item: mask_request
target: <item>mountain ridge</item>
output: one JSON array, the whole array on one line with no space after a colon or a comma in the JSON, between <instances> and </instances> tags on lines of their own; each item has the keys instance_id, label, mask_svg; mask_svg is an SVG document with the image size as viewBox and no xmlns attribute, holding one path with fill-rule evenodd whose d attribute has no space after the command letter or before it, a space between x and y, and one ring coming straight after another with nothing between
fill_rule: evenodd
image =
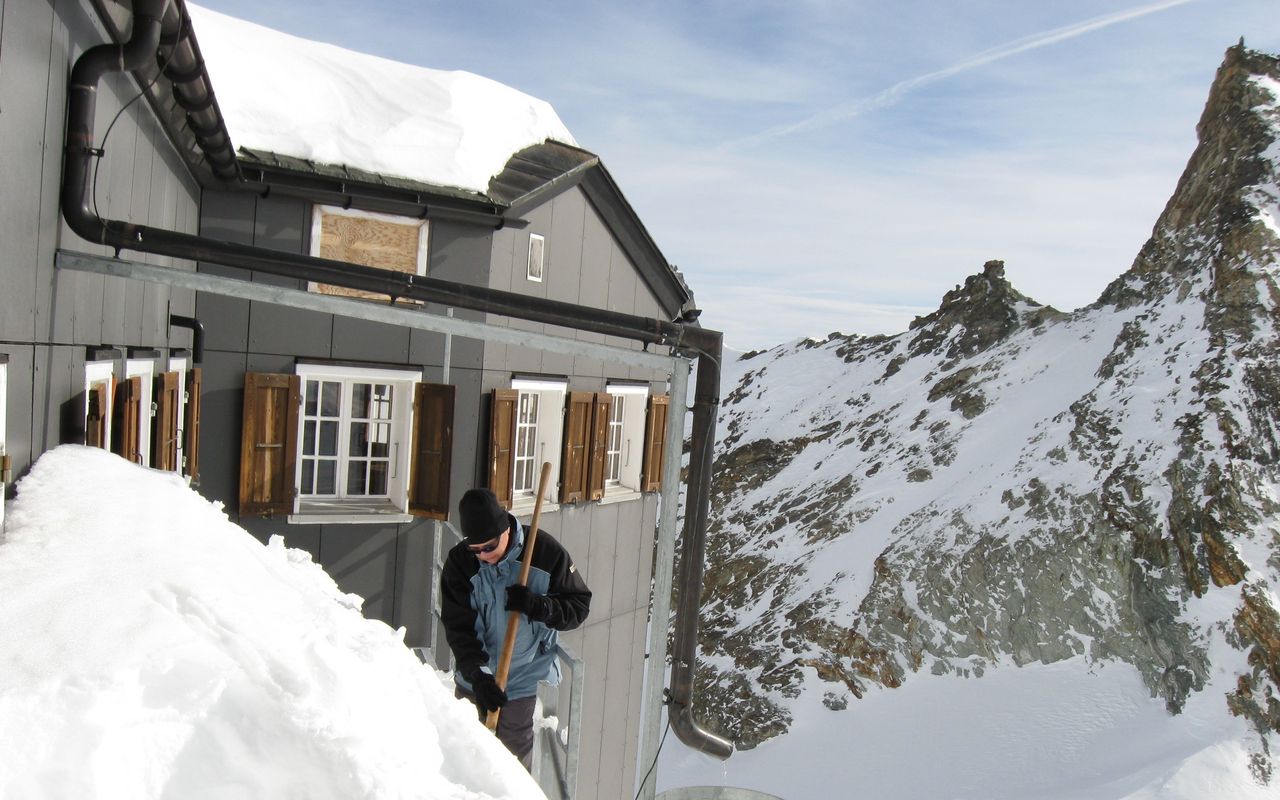
<instances>
[{"instance_id":1,"label":"mountain ridge","mask_svg":"<svg viewBox=\"0 0 1280 800\"><path fill-rule=\"evenodd\" d=\"M1257 730L1255 775L1270 776L1270 737L1280 731L1280 500L1280 374L1277 370L1280 274L1280 59L1238 47L1228 49L1198 127L1201 142L1135 263L1091 305L1067 314L1023 296L1006 281L1002 262L991 261L899 336L829 336L744 355L724 402L715 464L699 682L710 724L748 748L788 730L790 703L804 691L821 691L827 708L841 710L874 685L894 688L919 671L980 675L989 668L1079 657L1130 663L1174 714L1221 669L1236 675L1225 705ZM1209 654L1228 643L1231 663L1214 663Z\"/></svg>"}]
</instances>

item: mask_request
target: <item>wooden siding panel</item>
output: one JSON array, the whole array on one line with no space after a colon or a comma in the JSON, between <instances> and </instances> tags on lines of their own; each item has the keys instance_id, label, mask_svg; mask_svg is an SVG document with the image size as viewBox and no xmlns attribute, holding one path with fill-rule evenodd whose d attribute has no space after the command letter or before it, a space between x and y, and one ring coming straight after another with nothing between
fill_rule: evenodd
<instances>
[{"instance_id":1,"label":"wooden siding panel","mask_svg":"<svg viewBox=\"0 0 1280 800\"><path fill-rule=\"evenodd\" d=\"M562 460L561 490L560 503L582 503L587 497L588 464L594 394L589 392L570 392L567 401L566 419Z\"/></svg>"},{"instance_id":2,"label":"wooden siding panel","mask_svg":"<svg viewBox=\"0 0 1280 800\"><path fill-rule=\"evenodd\" d=\"M519 391L508 389L495 389L492 394L490 421L488 485L504 508L510 508L513 501L513 464L516 421L516 412Z\"/></svg>"},{"instance_id":3,"label":"wooden siding panel","mask_svg":"<svg viewBox=\"0 0 1280 800\"><path fill-rule=\"evenodd\" d=\"M183 474L190 476L193 485L200 485L200 452L203 380L202 368L196 367L187 372L185 391L187 395L184 425L184 455Z\"/></svg>"},{"instance_id":4,"label":"wooden siding panel","mask_svg":"<svg viewBox=\"0 0 1280 800\"><path fill-rule=\"evenodd\" d=\"M669 395L650 395L646 417L641 479L641 489L645 492L653 492L660 491L663 477L663 469L670 400Z\"/></svg>"},{"instance_id":5,"label":"wooden siding panel","mask_svg":"<svg viewBox=\"0 0 1280 800\"><path fill-rule=\"evenodd\" d=\"M180 421L179 416L180 400L179 372L167 371L155 376L153 393L156 412L153 421L151 466L161 471L177 471L180 467L178 462Z\"/></svg>"},{"instance_id":6,"label":"wooden siding panel","mask_svg":"<svg viewBox=\"0 0 1280 800\"><path fill-rule=\"evenodd\" d=\"M301 382L298 375L256 373L246 373L244 388L239 507L241 516L260 516L289 513L293 506L297 437L298 403Z\"/></svg>"},{"instance_id":7,"label":"wooden siding panel","mask_svg":"<svg viewBox=\"0 0 1280 800\"><path fill-rule=\"evenodd\" d=\"M410 476L409 511L416 516L445 520L449 517L451 466L455 391L452 385L418 383L415 388L414 411Z\"/></svg>"},{"instance_id":8,"label":"wooden siding panel","mask_svg":"<svg viewBox=\"0 0 1280 800\"><path fill-rule=\"evenodd\" d=\"M609 393L596 393L593 404L588 469L588 497L592 500L599 500L604 496L608 427L613 398Z\"/></svg>"}]
</instances>

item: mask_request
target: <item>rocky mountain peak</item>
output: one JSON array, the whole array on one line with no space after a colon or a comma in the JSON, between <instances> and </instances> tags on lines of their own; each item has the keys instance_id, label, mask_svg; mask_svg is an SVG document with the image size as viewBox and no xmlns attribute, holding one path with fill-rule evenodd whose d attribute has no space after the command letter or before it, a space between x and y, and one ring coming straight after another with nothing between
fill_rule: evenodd
<instances>
[{"instance_id":1,"label":"rocky mountain peak","mask_svg":"<svg viewBox=\"0 0 1280 800\"><path fill-rule=\"evenodd\" d=\"M1098 302L1123 308L1171 294L1193 291L1198 275L1209 268L1209 289L1228 303L1241 303L1240 287L1232 275L1245 263L1275 263L1275 238L1259 214L1259 206L1276 205L1277 165L1272 153L1280 126L1280 57L1249 50L1241 44L1229 48L1215 78L1197 129L1199 142L1154 229L1130 269L1107 288Z\"/></svg>"},{"instance_id":2,"label":"rocky mountain peak","mask_svg":"<svg viewBox=\"0 0 1280 800\"><path fill-rule=\"evenodd\" d=\"M1017 291L1005 277L1004 261L992 260L985 263L982 273L969 276L963 284L946 293L938 310L926 316L915 318L909 328L916 333L911 339L908 350L910 356L941 352L951 361L980 353L1005 339L1018 329L1039 324L1047 318L1060 315L1056 310L1038 303Z\"/></svg>"}]
</instances>

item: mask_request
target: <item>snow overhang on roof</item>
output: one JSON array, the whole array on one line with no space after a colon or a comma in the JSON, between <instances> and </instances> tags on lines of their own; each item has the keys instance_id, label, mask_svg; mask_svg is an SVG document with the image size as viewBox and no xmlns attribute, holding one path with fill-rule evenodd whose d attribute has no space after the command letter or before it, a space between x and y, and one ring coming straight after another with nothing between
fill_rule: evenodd
<instances>
[{"instance_id":1,"label":"snow overhang on roof","mask_svg":"<svg viewBox=\"0 0 1280 800\"><path fill-rule=\"evenodd\" d=\"M581 148L548 103L473 73L422 68L295 37L176 0L170 15L189 24L166 21L169 40L163 40L157 63L168 67L160 73L136 74L152 106L199 183L224 189L230 180L288 190L325 202L396 213L447 217L493 225L523 225L520 215L572 186L581 186L663 306L675 316L693 306L692 292L662 254L597 156ZM114 39L126 39L130 20L120 0L92 0ZM170 62L178 36L191 63L177 75ZM228 159L236 176L228 178Z\"/></svg>"},{"instance_id":2,"label":"snow overhang on roof","mask_svg":"<svg viewBox=\"0 0 1280 800\"><path fill-rule=\"evenodd\" d=\"M339 165L366 172L479 194L487 192L490 178L500 172L513 154L529 146L549 140L575 145L575 140L549 104L490 79L467 72L428 69L293 36L187 3L210 77L218 92L219 102L229 132L237 147L324 165Z\"/></svg>"}]
</instances>

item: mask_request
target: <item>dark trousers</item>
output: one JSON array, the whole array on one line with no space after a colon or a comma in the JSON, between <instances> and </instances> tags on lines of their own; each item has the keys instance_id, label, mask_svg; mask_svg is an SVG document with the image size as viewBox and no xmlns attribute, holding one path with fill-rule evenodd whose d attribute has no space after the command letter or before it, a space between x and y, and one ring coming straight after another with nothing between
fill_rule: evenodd
<instances>
[{"instance_id":1,"label":"dark trousers","mask_svg":"<svg viewBox=\"0 0 1280 800\"><path fill-rule=\"evenodd\" d=\"M516 756L528 771L532 769L532 752L534 740L533 717L537 697L532 696L508 701L500 711L496 733L498 738L512 754ZM475 704L475 696L455 685L457 697L466 699ZM476 704L479 719L483 724L488 714Z\"/></svg>"}]
</instances>

